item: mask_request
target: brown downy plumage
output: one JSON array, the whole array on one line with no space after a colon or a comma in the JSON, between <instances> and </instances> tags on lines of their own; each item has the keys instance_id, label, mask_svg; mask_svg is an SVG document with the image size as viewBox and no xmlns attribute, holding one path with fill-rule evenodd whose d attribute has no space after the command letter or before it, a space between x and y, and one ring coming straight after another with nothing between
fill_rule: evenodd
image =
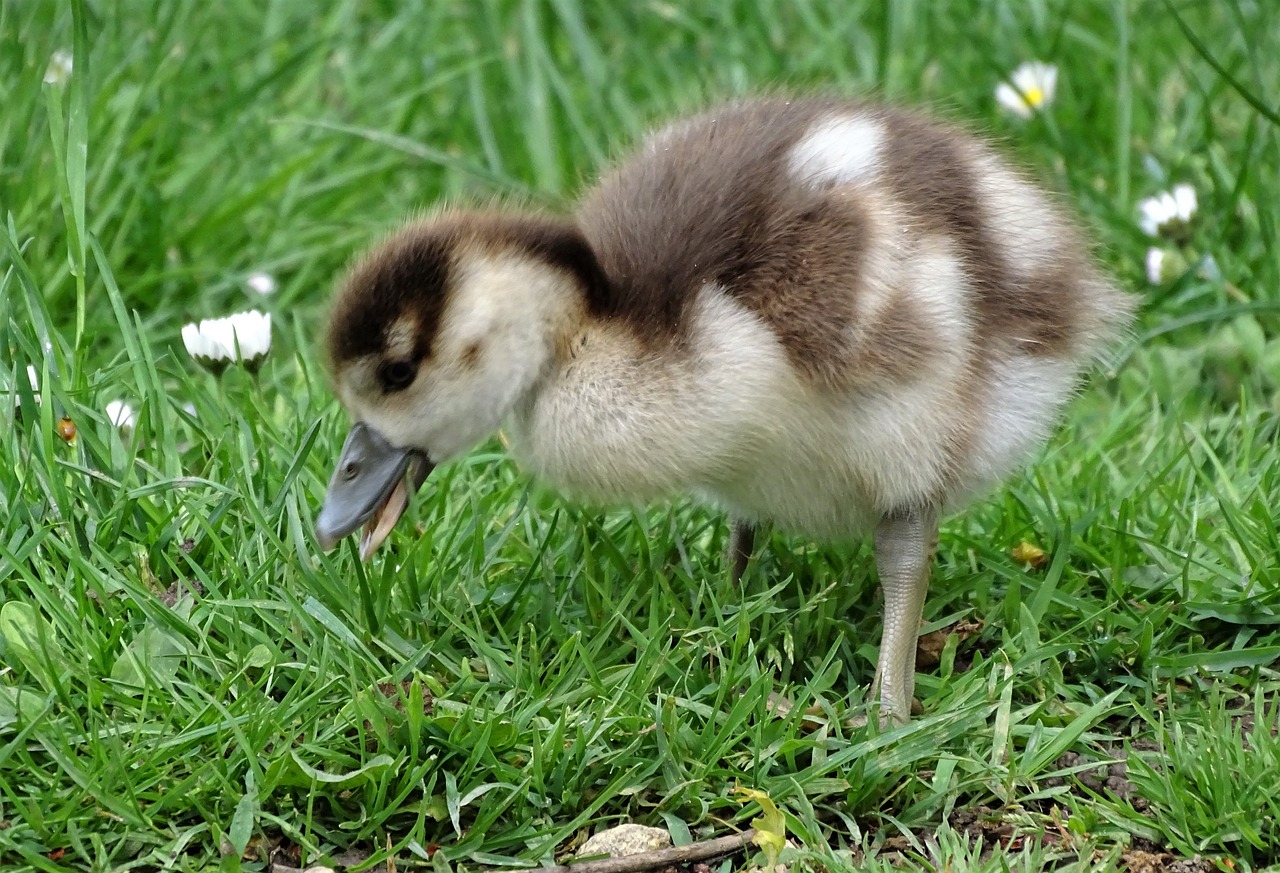
<instances>
[{"instance_id":1,"label":"brown downy plumage","mask_svg":"<svg viewBox=\"0 0 1280 873\"><path fill-rule=\"evenodd\" d=\"M756 523L769 522L821 539L845 539L873 532L887 612L876 682L885 718L907 719L914 680L914 651L940 513L988 487L1029 459L1042 443L1085 369L1128 324L1133 303L1098 272L1078 231L1051 199L975 138L913 112L833 99L747 101L680 121L652 135L587 193L575 218L448 211L398 232L357 264L336 297L327 342L336 390L356 421L316 528L325 546L365 523L362 551L367 557L385 537L431 466L462 454L506 422L517 458L552 484L594 500L651 500L684 491L720 504L736 519L731 555L739 573Z\"/></svg>"}]
</instances>

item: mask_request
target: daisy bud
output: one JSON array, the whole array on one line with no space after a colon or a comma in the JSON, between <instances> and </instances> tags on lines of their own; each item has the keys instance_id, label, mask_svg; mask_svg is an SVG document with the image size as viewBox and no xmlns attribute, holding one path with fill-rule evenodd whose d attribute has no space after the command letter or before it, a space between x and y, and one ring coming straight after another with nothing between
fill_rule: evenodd
<instances>
[{"instance_id":1,"label":"daisy bud","mask_svg":"<svg viewBox=\"0 0 1280 873\"><path fill-rule=\"evenodd\" d=\"M271 348L271 315L252 310L217 319L207 319L185 325L182 332L184 344L192 358L218 376L230 362L240 362L255 373Z\"/></svg>"},{"instance_id":2,"label":"daisy bud","mask_svg":"<svg viewBox=\"0 0 1280 873\"><path fill-rule=\"evenodd\" d=\"M136 423L136 414L134 409L126 402L119 400L113 400L106 404L105 410L108 420L126 436L132 434Z\"/></svg>"},{"instance_id":3,"label":"daisy bud","mask_svg":"<svg viewBox=\"0 0 1280 873\"><path fill-rule=\"evenodd\" d=\"M73 55L68 51L60 49L54 52L51 56L43 79L44 83L59 87L63 86L69 81L73 68Z\"/></svg>"},{"instance_id":4,"label":"daisy bud","mask_svg":"<svg viewBox=\"0 0 1280 873\"><path fill-rule=\"evenodd\" d=\"M246 277L246 285L253 291L261 295L268 295L272 294L276 291L278 286L276 281L273 276L265 272L255 272Z\"/></svg>"},{"instance_id":5,"label":"daisy bud","mask_svg":"<svg viewBox=\"0 0 1280 873\"><path fill-rule=\"evenodd\" d=\"M1139 225L1146 234L1153 237L1161 235L1177 238L1183 236L1198 207L1196 193L1192 185L1180 184L1171 191L1164 192L1139 202L1138 209L1140 214Z\"/></svg>"}]
</instances>

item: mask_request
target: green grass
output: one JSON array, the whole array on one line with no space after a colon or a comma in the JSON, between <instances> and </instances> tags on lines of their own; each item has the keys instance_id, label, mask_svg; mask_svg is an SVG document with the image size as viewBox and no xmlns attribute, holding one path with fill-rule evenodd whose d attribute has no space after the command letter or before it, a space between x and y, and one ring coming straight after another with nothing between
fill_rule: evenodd
<instances>
[{"instance_id":1,"label":"green grass","mask_svg":"<svg viewBox=\"0 0 1280 873\"><path fill-rule=\"evenodd\" d=\"M626 819L670 827L679 842L722 834L760 814L734 797L735 785L764 790L784 811L791 859L805 868L1118 869L1133 844L1232 858L1243 868L1280 864L1275 802L1280 596L1278 357L1280 350L1280 8L1269 2L737 2L603 4L575 1L136 3L2 3L0 15L0 381L18 385L19 405L0 402L0 864L15 870L263 868L254 858L282 839L310 863L352 849L403 868L548 863L585 831ZM387 548L362 567L351 544L322 555L309 530L346 426L315 352L328 292L350 254L405 216L439 202L511 199L560 208L649 123L713 99L782 86L869 94L933 107L998 137L1084 214L1113 273L1147 295L1140 327L1117 368L1094 379L1037 465L944 526L926 629L980 620L977 636L952 640L918 682L925 715L889 733L847 726L871 679L880 624L869 549L822 547L776 533L740 591L722 571L723 519L687 504L640 509L580 507L533 486L493 443L435 476ZM216 382L185 356L182 323L256 305L273 312L276 345L257 380L235 370ZM1169 285L1147 286L1135 202L1184 180L1197 186L1201 209L1180 252L1190 267ZM1003 117L990 95L1013 65L1036 56L1060 65L1059 95L1048 114L1025 123ZM1063 752L1105 762L1127 753L1136 800L1085 786ZM1020 836L987 849L947 822L981 807ZM41 84L50 55L73 49L76 71L66 87ZM140 410L131 437L110 426L103 407L122 397ZM1020 567L1009 551L1024 539L1047 550L1042 569ZM263 269L281 282L270 299L246 291L245 276ZM63 414L79 429L74 446L56 436ZM772 692L797 704L786 716L767 705ZM26 366L40 372L38 393L26 391Z\"/></svg>"}]
</instances>

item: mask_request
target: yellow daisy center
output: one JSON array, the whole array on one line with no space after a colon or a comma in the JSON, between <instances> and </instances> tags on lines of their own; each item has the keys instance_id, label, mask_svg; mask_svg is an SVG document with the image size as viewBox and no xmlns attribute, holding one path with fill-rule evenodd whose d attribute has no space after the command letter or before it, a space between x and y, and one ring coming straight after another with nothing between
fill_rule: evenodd
<instances>
[{"instance_id":1,"label":"yellow daisy center","mask_svg":"<svg viewBox=\"0 0 1280 873\"><path fill-rule=\"evenodd\" d=\"M1024 98L1028 105L1033 108L1037 108L1041 106L1045 99L1045 94L1042 88L1035 86L1030 86L1024 90Z\"/></svg>"}]
</instances>

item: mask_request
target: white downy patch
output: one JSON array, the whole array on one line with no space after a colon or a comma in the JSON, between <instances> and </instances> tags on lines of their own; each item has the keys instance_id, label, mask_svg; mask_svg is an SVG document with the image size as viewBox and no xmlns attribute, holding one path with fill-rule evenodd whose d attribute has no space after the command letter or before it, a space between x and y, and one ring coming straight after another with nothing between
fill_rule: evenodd
<instances>
[{"instance_id":1,"label":"white downy patch","mask_svg":"<svg viewBox=\"0 0 1280 873\"><path fill-rule=\"evenodd\" d=\"M977 490L993 485L1027 462L1049 436L1063 406L1073 395L1078 379L1079 367L1069 362L1050 358L1018 355L1006 360L994 362L987 385L971 463Z\"/></svg>"},{"instance_id":2,"label":"white downy patch","mask_svg":"<svg viewBox=\"0 0 1280 873\"><path fill-rule=\"evenodd\" d=\"M990 154L980 153L973 160L975 180L984 221L990 229L997 253L1013 271L1025 279L1039 271L1053 266L1057 259L1064 233L1063 225L1056 217L1048 200L1042 193L1006 168L1003 163Z\"/></svg>"},{"instance_id":3,"label":"white downy patch","mask_svg":"<svg viewBox=\"0 0 1280 873\"><path fill-rule=\"evenodd\" d=\"M814 125L790 153L789 168L794 178L801 183L815 186L848 184L873 179L879 168L881 147L884 137L883 125L871 118L854 116L843 116L826 119Z\"/></svg>"}]
</instances>

